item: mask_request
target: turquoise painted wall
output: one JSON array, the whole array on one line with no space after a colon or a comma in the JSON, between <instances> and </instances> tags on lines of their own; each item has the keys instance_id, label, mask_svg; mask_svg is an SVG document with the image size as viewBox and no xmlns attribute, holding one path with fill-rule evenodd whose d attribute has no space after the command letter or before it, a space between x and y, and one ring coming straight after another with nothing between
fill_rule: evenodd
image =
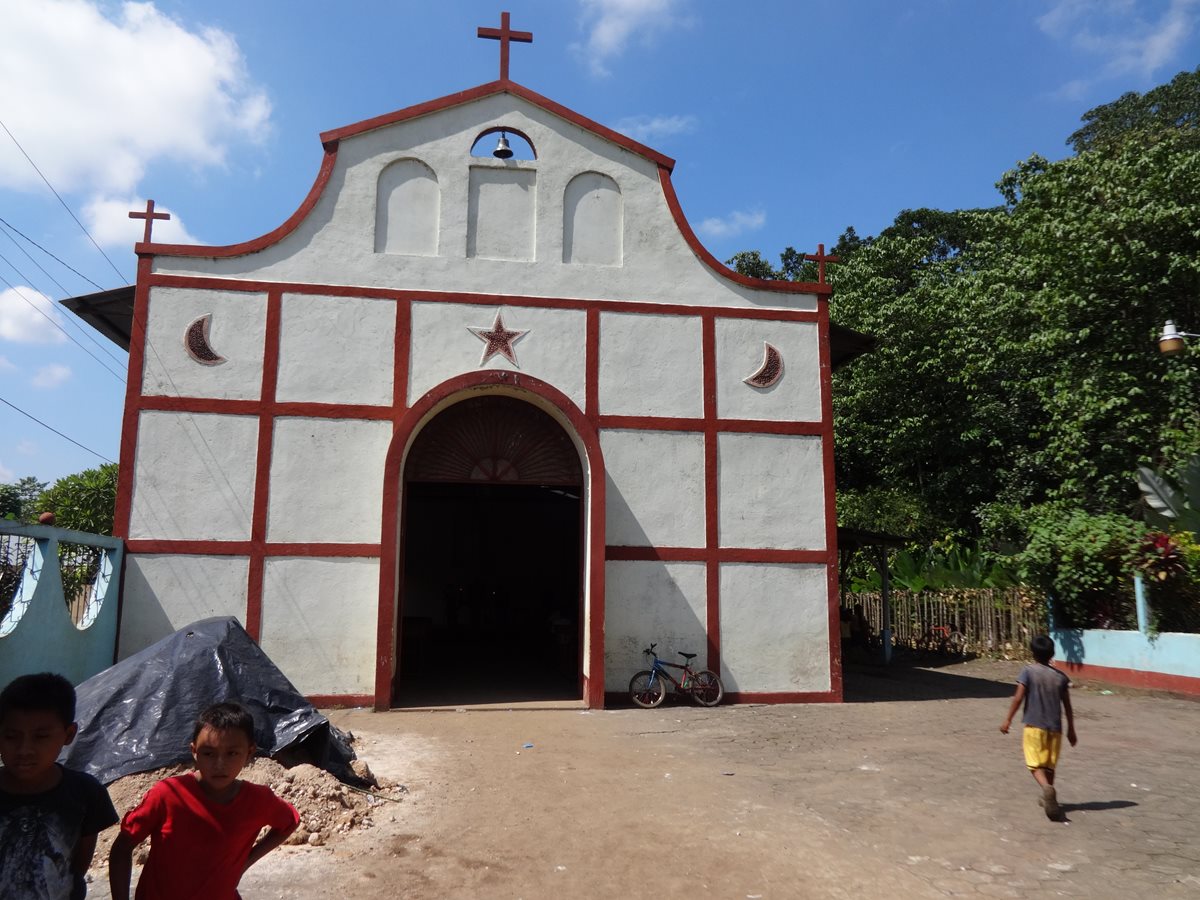
<instances>
[{"instance_id":1,"label":"turquoise painted wall","mask_svg":"<svg viewBox=\"0 0 1200 900\"><path fill-rule=\"evenodd\" d=\"M113 664L117 629L117 609L124 545L120 539L46 526L29 526L0 521L0 533L31 539L34 545L25 564L12 609L0 623L0 686L20 675L44 671L58 672L77 685ZM76 627L66 606L60 572L58 551L61 541L103 548L100 572L93 588L91 608L95 611L94 619L84 627Z\"/></svg>"},{"instance_id":2,"label":"turquoise painted wall","mask_svg":"<svg viewBox=\"0 0 1200 900\"><path fill-rule=\"evenodd\" d=\"M1068 662L1196 678L1200 678L1200 634L1178 633L1151 634L1148 629L1149 612L1143 586L1139 577L1136 582L1139 630L1063 629L1051 627L1051 634L1057 645L1057 657Z\"/></svg>"}]
</instances>

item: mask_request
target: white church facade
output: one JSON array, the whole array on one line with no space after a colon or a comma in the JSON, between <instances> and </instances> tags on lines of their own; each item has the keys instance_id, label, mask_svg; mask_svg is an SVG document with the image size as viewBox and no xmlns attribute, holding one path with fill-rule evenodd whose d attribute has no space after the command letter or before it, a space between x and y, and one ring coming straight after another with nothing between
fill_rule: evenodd
<instances>
[{"instance_id":1,"label":"white church facade","mask_svg":"<svg viewBox=\"0 0 1200 900\"><path fill-rule=\"evenodd\" d=\"M508 79L322 134L324 162L306 201L281 227L257 239L223 248L140 242L116 526L127 547L118 652L124 658L189 622L212 615L235 615L299 689L319 703L392 707L452 670L466 682L508 684L514 700L554 682L556 694L596 708L625 690L651 641L667 661L684 650L721 675L730 701L835 701L841 698L831 392L832 355L827 284L759 281L729 271L701 246L682 213L671 184L673 161ZM503 133L532 147L532 160L471 155Z\"/></svg>"}]
</instances>

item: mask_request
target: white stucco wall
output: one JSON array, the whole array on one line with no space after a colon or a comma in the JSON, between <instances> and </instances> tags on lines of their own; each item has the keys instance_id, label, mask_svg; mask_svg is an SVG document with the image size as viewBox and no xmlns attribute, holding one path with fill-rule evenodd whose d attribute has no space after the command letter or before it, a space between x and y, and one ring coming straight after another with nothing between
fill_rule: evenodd
<instances>
[{"instance_id":1,"label":"white stucco wall","mask_svg":"<svg viewBox=\"0 0 1200 900\"><path fill-rule=\"evenodd\" d=\"M268 541L366 543L380 540L384 461L392 434L392 423L385 421L346 420L282 417L275 421L271 470L271 488L268 509L267 536Z\"/></svg>"},{"instance_id":2,"label":"white stucco wall","mask_svg":"<svg viewBox=\"0 0 1200 900\"><path fill-rule=\"evenodd\" d=\"M703 434L687 432L657 432L634 430L604 430L600 436L606 471L606 543L610 545L676 547L703 547L705 542L704 453Z\"/></svg>"},{"instance_id":3,"label":"white stucco wall","mask_svg":"<svg viewBox=\"0 0 1200 900\"><path fill-rule=\"evenodd\" d=\"M720 546L771 549L825 549L825 515L821 437L812 436L724 433L718 436L718 525Z\"/></svg>"},{"instance_id":4,"label":"white stucco wall","mask_svg":"<svg viewBox=\"0 0 1200 900\"><path fill-rule=\"evenodd\" d=\"M378 601L379 560L371 558L294 558L276 557L267 559L264 568L263 608L260 646L303 694L372 694L374 690L374 670Z\"/></svg>"},{"instance_id":5,"label":"white stucco wall","mask_svg":"<svg viewBox=\"0 0 1200 900\"><path fill-rule=\"evenodd\" d=\"M281 301L279 366L276 393L278 401L337 403L392 406L396 304L390 300L285 294Z\"/></svg>"},{"instance_id":6,"label":"white stucco wall","mask_svg":"<svg viewBox=\"0 0 1200 900\"><path fill-rule=\"evenodd\" d=\"M717 382L717 413L720 418L778 421L799 421L818 422L821 418L818 330L816 323L737 319L717 319L715 327ZM765 341L779 350L784 360L784 375L770 388L755 388L743 381L758 371L763 360Z\"/></svg>"},{"instance_id":7,"label":"white stucco wall","mask_svg":"<svg viewBox=\"0 0 1200 900\"><path fill-rule=\"evenodd\" d=\"M518 371L549 383L568 396L581 410L585 405L585 363L586 313L581 310L542 309L529 307L416 302L412 306L411 322L412 344L410 362L409 404L414 403L430 389L454 376L483 369ZM468 329L473 328L491 329L498 310L507 329L528 332L512 344L519 366L515 366L499 353L480 364L487 345Z\"/></svg>"},{"instance_id":8,"label":"white stucco wall","mask_svg":"<svg viewBox=\"0 0 1200 900\"><path fill-rule=\"evenodd\" d=\"M817 692L830 690L827 578L824 565L764 564L722 564L720 568L720 593L721 677L726 691L757 692Z\"/></svg>"},{"instance_id":9,"label":"white stucco wall","mask_svg":"<svg viewBox=\"0 0 1200 900\"><path fill-rule=\"evenodd\" d=\"M130 553L126 557L119 641L119 657L125 659L179 629L201 619L217 616L234 616L245 625L247 600L248 559L244 557Z\"/></svg>"},{"instance_id":10,"label":"white stucco wall","mask_svg":"<svg viewBox=\"0 0 1200 900\"><path fill-rule=\"evenodd\" d=\"M699 259L683 237L665 201L656 164L520 98L499 94L342 140L329 186L305 221L280 242L257 253L232 258L154 257L155 272L323 284L344 284L432 291L507 292L536 296L618 299L697 305L815 309L816 297L752 289L721 277ZM376 211L379 177L388 165L400 159L417 159L436 176L441 195L440 235L437 256L375 253ZM611 177L622 193L623 257L620 267L563 263L563 202L568 182L585 171ZM521 194L531 203L533 223L529 246L500 248L511 257L527 253L532 260L468 258L471 170L536 175L536 187ZM484 129L504 125L528 135L539 153L537 161L502 161L470 156L471 145ZM475 223L476 233L498 234L504 223ZM511 206L501 205L497 214L512 217ZM519 221L517 234L528 234Z\"/></svg>"},{"instance_id":11,"label":"white stucco wall","mask_svg":"<svg viewBox=\"0 0 1200 900\"><path fill-rule=\"evenodd\" d=\"M703 368L701 322L698 317L612 313L600 315L599 381L598 390L599 407L602 414L695 418L703 416Z\"/></svg>"},{"instance_id":12,"label":"white stucco wall","mask_svg":"<svg viewBox=\"0 0 1200 900\"><path fill-rule=\"evenodd\" d=\"M265 294L257 293L155 287L150 293L146 349L143 368L143 394L242 400L257 399L261 392L266 306ZM184 338L187 328L197 319L210 314L209 341L211 349L226 359L218 365L203 365L186 353Z\"/></svg>"},{"instance_id":13,"label":"white stucco wall","mask_svg":"<svg viewBox=\"0 0 1200 900\"><path fill-rule=\"evenodd\" d=\"M706 564L697 562L609 561L605 564L606 596L605 621L605 690L625 691L633 674L648 666L642 651L652 643L658 643L657 653L664 661L680 663L679 651L699 654L693 662L703 669L706 659Z\"/></svg>"},{"instance_id":14,"label":"white stucco wall","mask_svg":"<svg viewBox=\"0 0 1200 900\"><path fill-rule=\"evenodd\" d=\"M258 419L252 416L145 411L140 414L129 539L211 540L232 541L249 540L255 483Z\"/></svg>"}]
</instances>

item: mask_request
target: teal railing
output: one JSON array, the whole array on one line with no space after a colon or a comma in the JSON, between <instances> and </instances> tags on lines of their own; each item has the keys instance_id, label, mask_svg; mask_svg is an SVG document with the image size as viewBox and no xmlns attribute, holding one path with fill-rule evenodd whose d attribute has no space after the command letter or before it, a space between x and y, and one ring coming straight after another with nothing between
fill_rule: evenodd
<instances>
[{"instance_id":1,"label":"teal railing","mask_svg":"<svg viewBox=\"0 0 1200 900\"><path fill-rule=\"evenodd\" d=\"M0 687L21 674L54 670L77 684L110 666L114 660L117 632L117 605L124 548L121 539L42 525L23 525L0 520Z\"/></svg>"}]
</instances>

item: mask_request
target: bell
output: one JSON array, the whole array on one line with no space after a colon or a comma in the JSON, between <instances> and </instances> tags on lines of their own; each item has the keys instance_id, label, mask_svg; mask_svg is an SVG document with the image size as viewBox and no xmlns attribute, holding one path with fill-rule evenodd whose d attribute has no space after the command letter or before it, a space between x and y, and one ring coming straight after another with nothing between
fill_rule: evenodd
<instances>
[{"instance_id":1,"label":"bell","mask_svg":"<svg viewBox=\"0 0 1200 900\"><path fill-rule=\"evenodd\" d=\"M513 152L510 147L508 141L504 132L502 132L497 145L492 155L496 158L501 159L508 159L513 156Z\"/></svg>"}]
</instances>

